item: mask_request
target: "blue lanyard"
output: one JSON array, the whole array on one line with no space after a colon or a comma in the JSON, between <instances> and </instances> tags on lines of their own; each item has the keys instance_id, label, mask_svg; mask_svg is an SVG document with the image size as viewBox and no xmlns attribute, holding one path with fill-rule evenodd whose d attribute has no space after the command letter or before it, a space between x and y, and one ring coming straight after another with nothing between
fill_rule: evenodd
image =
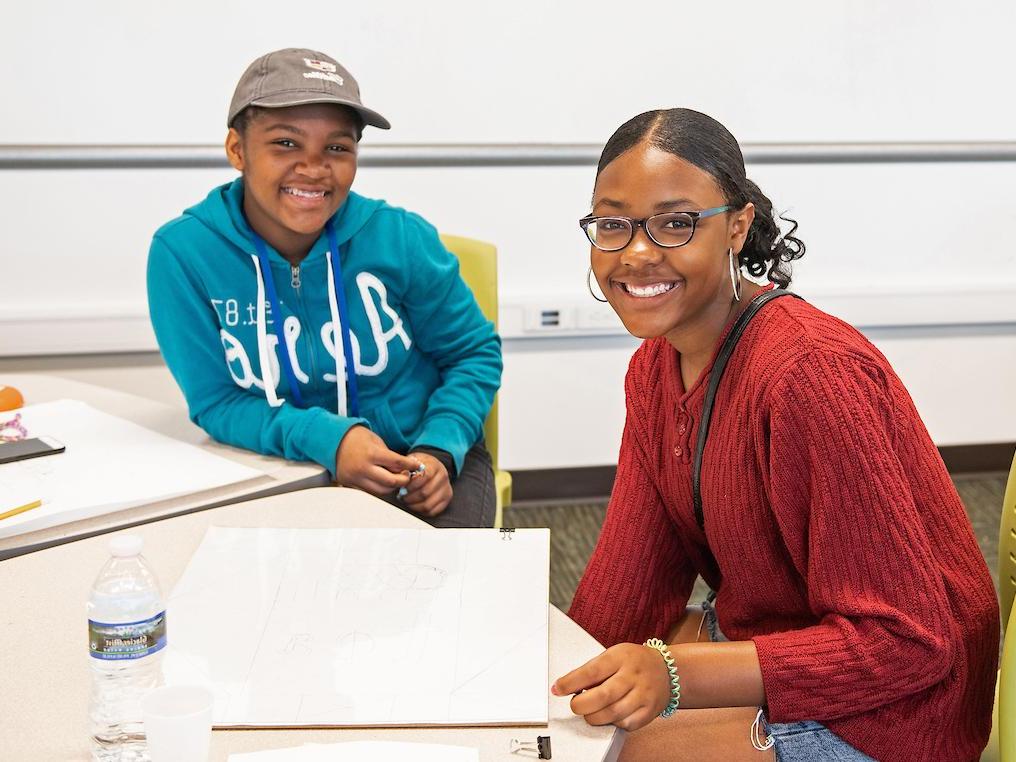
<instances>
[{"instance_id":1,"label":"blue lanyard","mask_svg":"<svg viewBox=\"0 0 1016 762\"><path fill-rule=\"evenodd\" d=\"M257 252L273 319L273 328L278 340L278 354L294 403L298 407L303 407L302 397L289 355L288 347L285 341L283 320L265 243L258 234L251 229L251 233ZM269 368L261 368L265 385L271 382Z\"/></svg>"},{"instance_id":2,"label":"blue lanyard","mask_svg":"<svg viewBox=\"0 0 1016 762\"><path fill-rule=\"evenodd\" d=\"M251 234L257 253L273 318L273 328L279 342L279 357L283 372L286 377L294 404L298 407L304 407L298 383L285 341L283 320L265 243L259 235L251 229ZM353 362L347 305L343 288L339 251L331 221L326 225L332 258L332 270L341 326L334 326L336 334L345 328L346 335L343 348L345 358L347 394L347 414L354 417L358 416L358 400L356 374ZM262 376L266 375L266 369L262 369Z\"/></svg>"}]
</instances>

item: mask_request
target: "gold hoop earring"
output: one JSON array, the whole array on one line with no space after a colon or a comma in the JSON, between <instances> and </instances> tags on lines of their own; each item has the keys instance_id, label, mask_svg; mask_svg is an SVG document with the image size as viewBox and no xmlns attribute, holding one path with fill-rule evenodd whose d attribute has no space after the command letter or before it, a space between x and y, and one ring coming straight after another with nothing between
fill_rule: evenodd
<instances>
[{"instance_id":1,"label":"gold hoop earring","mask_svg":"<svg viewBox=\"0 0 1016 762\"><path fill-rule=\"evenodd\" d=\"M592 297L597 301L602 303L606 303L609 301L605 298L601 298L597 297L592 288L591 279L592 273L591 266L587 272L587 287Z\"/></svg>"},{"instance_id":2,"label":"gold hoop earring","mask_svg":"<svg viewBox=\"0 0 1016 762\"><path fill-rule=\"evenodd\" d=\"M728 260L733 293L734 302L739 302L741 299L741 288L740 267L739 262L735 264L735 256L732 247L728 249Z\"/></svg>"}]
</instances>

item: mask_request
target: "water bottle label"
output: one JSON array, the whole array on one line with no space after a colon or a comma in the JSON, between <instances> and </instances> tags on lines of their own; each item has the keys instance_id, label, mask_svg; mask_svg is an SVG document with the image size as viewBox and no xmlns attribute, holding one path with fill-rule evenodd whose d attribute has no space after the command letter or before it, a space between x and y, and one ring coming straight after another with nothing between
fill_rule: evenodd
<instances>
[{"instance_id":1,"label":"water bottle label","mask_svg":"<svg viewBox=\"0 0 1016 762\"><path fill-rule=\"evenodd\" d=\"M91 657L104 660L114 660L137 659L154 653L166 646L166 631L165 610L148 619L132 623L110 624L89 620L89 644Z\"/></svg>"}]
</instances>

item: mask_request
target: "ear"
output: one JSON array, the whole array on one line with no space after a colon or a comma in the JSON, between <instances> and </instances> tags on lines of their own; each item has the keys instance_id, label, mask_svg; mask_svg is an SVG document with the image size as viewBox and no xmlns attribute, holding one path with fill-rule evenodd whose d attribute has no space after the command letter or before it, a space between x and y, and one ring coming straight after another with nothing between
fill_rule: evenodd
<instances>
[{"instance_id":1,"label":"ear","mask_svg":"<svg viewBox=\"0 0 1016 762\"><path fill-rule=\"evenodd\" d=\"M227 134L225 142L225 150L229 163L238 171L242 173L245 165L243 147L243 141L239 132L234 128L230 128Z\"/></svg>"},{"instance_id":2,"label":"ear","mask_svg":"<svg viewBox=\"0 0 1016 762\"><path fill-rule=\"evenodd\" d=\"M729 245L735 252L739 254L743 247L755 215L755 208L752 202L748 202L742 209L733 213L730 218L729 231Z\"/></svg>"}]
</instances>

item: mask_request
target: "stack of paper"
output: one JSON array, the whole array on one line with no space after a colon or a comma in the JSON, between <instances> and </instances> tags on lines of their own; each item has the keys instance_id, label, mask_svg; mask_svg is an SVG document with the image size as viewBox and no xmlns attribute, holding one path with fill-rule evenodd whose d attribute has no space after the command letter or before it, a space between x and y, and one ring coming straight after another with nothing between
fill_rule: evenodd
<instances>
[{"instance_id":1,"label":"stack of paper","mask_svg":"<svg viewBox=\"0 0 1016 762\"><path fill-rule=\"evenodd\" d=\"M409 760L416 762L479 762L479 754L477 749L459 746L416 743L366 741L331 744L307 744L300 747L244 753L230 754L228 762L405 762Z\"/></svg>"},{"instance_id":2,"label":"stack of paper","mask_svg":"<svg viewBox=\"0 0 1016 762\"><path fill-rule=\"evenodd\" d=\"M261 472L238 464L191 445L154 432L128 421L99 411L82 402L69 399L24 407L19 411L30 436L50 436L67 446L63 453L0 465L0 513L28 502L43 501L40 507L0 520L0 538L183 495L263 477Z\"/></svg>"}]
</instances>

